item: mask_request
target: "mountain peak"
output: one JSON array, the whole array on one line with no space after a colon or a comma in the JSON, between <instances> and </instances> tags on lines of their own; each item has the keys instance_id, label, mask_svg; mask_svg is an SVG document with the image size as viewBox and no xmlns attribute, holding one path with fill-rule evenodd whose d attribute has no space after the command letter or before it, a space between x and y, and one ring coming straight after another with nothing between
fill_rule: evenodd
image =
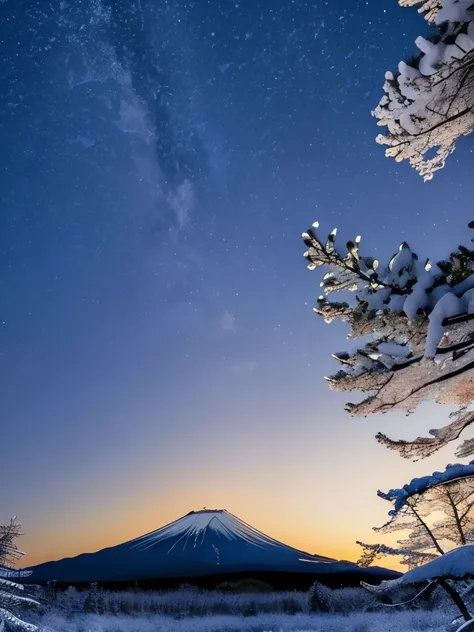
<instances>
[{"instance_id":1,"label":"mountain peak","mask_svg":"<svg viewBox=\"0 0 474 632\"><path fill-rule=\"evenodd\" d=\"M216 514L229 513L224 509L209 509L205 507L202 508L204 509L199 510L195 510L191 511L187 514L185 515L188 516L198 514L212 513Z\"/></svg>"},{"instance_id":2,"label":"mountain peak","mask_svg":"<svg viewBox=\"0 0 474 632\"><path fill-rule=\"evenodd\" d=\"M204 538L212 533L222 539L229 541L239 540L249 545L260 547L265 546L277 547L286 546L257 530L227 511L220 509L204 509L197 511L192 511L171 523L152 532L140 537L133 541L134 546L144 549L154 546L161 542L177 538L180 547L184 548L188 545L195 546L204 542ZM171 548L176 547L175 542Z\"/></svg>"}]
</instances>

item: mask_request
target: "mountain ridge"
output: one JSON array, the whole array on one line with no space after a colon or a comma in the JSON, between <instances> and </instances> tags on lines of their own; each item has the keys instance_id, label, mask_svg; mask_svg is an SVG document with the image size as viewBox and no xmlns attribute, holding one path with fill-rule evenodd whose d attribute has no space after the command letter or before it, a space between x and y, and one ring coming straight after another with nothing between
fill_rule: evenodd
<instances>
[{"instance_id":1,"label":"mountain ridge","mask_svg":"<svg viewBox=\"0 0 474 632\"><path fill-rule=\"evenodd\" d=\"M355 564L348 562L339 562L331 558L310 554L285 544L259 531L226 510L203 509L199 511L193 511L162 527L126 542L91 553L85 553L72 557L40 564L27 569L32 572L27 581L31 583L43 583L54 580L64 584L108 583L206 577L247 573L251 574L268 573L324 574L353 573L361 570ZM367 580L371 571L366 571Z\"/></svg>"}]
</instances>

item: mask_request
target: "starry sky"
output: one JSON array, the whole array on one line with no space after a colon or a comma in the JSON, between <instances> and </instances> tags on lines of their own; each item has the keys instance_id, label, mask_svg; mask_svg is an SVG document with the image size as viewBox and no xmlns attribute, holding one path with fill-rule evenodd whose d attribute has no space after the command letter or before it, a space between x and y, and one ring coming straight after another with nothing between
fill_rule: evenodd
<instances>
[{"instance_id":1,"label":"starry sky","mask_svg":"<svg viewBox=\"0 0 474 632\"><path fill-rule=\"evenodd\" d=\"M347 348L344 325L327 325L311 312L319 293L319 275L305 269L301 232L317 219L327 233L337 225L344 240L362 234L362 250L381 259L390 256L404 239L421 255L441 258L466 238L465 225L471 219L473 139L464 139L444 170L426 185L409 166L386 159L374 139L379 131L370 113L381 97L384 73L414 51L413 41L427 29L417 11L399 8L396 1L212 0L85 0L79 3L7 0L0 3L0 38L2 49L0 112L0 294L0 413L2 432L0 523L17 514L25 527L23 566L97 549L138 536L203 506L226 509L270 535L307 551L344 559L357 559L356 539L375 540L370 527L382 523L389 508L375 493L443 467L454 458L450 449L415 465L380 447L373 438L376 430L408 439L444 423L450 409L426 403L409 420L401 414L353 420L342 409L347 396L330 392L323 377L337 368L329 354Z\"/></svg>"}]
</instances>

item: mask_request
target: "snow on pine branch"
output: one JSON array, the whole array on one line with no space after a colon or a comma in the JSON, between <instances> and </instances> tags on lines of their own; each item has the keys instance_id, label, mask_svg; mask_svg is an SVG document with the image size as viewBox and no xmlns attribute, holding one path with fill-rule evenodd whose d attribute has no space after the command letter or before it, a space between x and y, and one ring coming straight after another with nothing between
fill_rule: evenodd
<instances>
[{"instance_id":1,"label":"snow on pine branch","mask_svg":"<svg viewBox=\"0 0 474 632\"><path fill-rule=\"evenodd\" d=\"M461 464L447 465L443 472L435 472L431 475L418 478L414 478L411 482L398 489L392 489L385 493L378 490L378 496L393 503L393 508L388 514L393 516L406 506L411 498L416 495L420 495L424 493L429 489L457 481L474 477L474 460L467 464Z\"/></svg>"},{"instance_id":2,"label":"snow on pine branch","mask_svg":"<svg viewBox=\"0 0 474 632\"><path fill-rule=\"evenodd\" d=\"M342 250L336 243L337 230L333 230L326 240L321 240L315 230L320 226L316 223L303 236L309 270L321 268L325 271L320 284L322 291L314 311L328 323L339 319L350 326L349 339L371 338L353 352L341 351L332 355L341 365L340 370L327 378L330 388L337 391L361 391L369 395L358 404L348 403L345 409L358 416L397 409L412 412L422 402L430 399L466 407L474 398L474 251L462 246L446 260L434 264L428 259L420 260L404 241L386 265L360 252L361 237L348 242ZM427 456L446 443L458 437L469 423L456 420L443 429L431 432L435 440L421 438L411 443L393 442L379 434L379 441L409 456ZM331 296L341 291L354 300L334 301Z\"/></svg>"},{"instance_id":3,"label":"snow on pine branch","mask_svg":"<svg viewBox=\"0 0 474 632\"><path fill-rule=\"evenodd\" d=\"M378 134L377 143L387 146L386 156L395 158L397 162L408 160L426 181L431 179L436 171L444 167L447 158L454 150L459 137L472 133L474 126L474 10L471 0L427 0L419 10L425 13L428 20L436 25L437 33L426 38L419 36L415 42L421 54L407 62L400 62L396 73L387 72L385 76L384 95L372 114L378 119L377 125L387 127L386 135ZM412 6L421 3L417 0L400 0L401 6Z\"/></svg>"},{"instance_id":4,"label":"snow on pine branch","mask_svg":"<svg viewBox=\"0 0 474 632\"><path fill-rule=\"evenodd\" d=\"M474 577L474 545L464 545L456 548L419 567L413 568L397 579L383 582L378 586L372 586L362 583L363 586L368 588L372 592L376 594L385 594L400 587L414 585L438 579L447 579L462 580Z\"/></svg>"},{"instance_id":5,"label":"snow on pine branch","mask_svg":"<svg viewBox=\"0 0 474 632\"><path fill-rule=\"evenodd\" d=\"M362 547L363 551L360 557L357 561L357 565L365 568L371 566L375 561L388 556L403 556L401 564L407 565L411 568L428 562L437 557L437 555L429 552L418 551L408 547L391 547L381 543L373 544L366 543L359 541L355 543Z\"/></svg>"},{"instance_id":6,"label":"snow on pine branch","mask_svg":"<svg viewBox=\"0 0 474 632\"><path fill-rule=\"evenodd\" d=\"M399 0L400 6L405 7L409 7L422 4L418 9L418 13L425 13L425 19L429 22L433 22L435 19L441 8L441 0Z\"/></svg>"},{"instance_id":7,"label":"snow on pine branch","mask_svg":"<svg viewBox=\"0 0 474 632\"><path fill-rule=\"evenodd\" d=\"M401 564L413 568L426 563L451 549L474 541L474 461L467 465L447 465L445 472L436 472L430 476L414 479L408 484L398 489L393 489L386 493L378 492L379 497L390 503L389 520L381 526L372 528L376 532L383 535L399 533L402 537L390 546L378 543L372 544L357 542L363 549L359 564L369 565L381 557L390 556L401 556Z\"/></svg>"}]
</instances>

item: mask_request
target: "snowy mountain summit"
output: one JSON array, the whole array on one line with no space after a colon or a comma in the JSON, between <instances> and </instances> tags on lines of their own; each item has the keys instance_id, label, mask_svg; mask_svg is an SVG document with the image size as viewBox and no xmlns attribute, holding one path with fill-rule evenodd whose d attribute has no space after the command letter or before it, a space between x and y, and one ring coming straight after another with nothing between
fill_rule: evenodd
<instances>
[{"instance_id":1,"label":"snowy mountain summit","mask_svg":"<svg viewBox=\"0 0 474 632\"><path fill-rule=\"evenodd\" d=\"M296 550L262 533L225 510L215 509L205 509L198 511L192 511L181 518L136 540L131 544L141 550L145 550L162 542L169 542L171 546L166 555L172 554L174 547L184 551L191 548L206 546L211 540L215 544L221 541L223 546L227 542L239 542L247 548L253 546L265 551L265 547L279 548L294 551L299 555L308 557L323 562L334 562L329 558L310 555Z\"/></svg>"},{"instance_id":2,"label":"snowy mountain summit","mask_svg":"<svg viewBox=\"0 0 474 632\"><path fill-rule=\"evenodd\" d=\"M330 558L309 554L282 543L264 534L227 511L206 509L199 511L193 511L169 524L133 540L93 553L83 554L76 557L42 564L30 569L32 573L28 581L32 583L42 583L53 580L63 584L84 584L94 582L109 583L122 582L175 580L247 574L253 575L270 574L339 574L360 572L355 564L338 562Z\"/></svg>"}]
</instances>

